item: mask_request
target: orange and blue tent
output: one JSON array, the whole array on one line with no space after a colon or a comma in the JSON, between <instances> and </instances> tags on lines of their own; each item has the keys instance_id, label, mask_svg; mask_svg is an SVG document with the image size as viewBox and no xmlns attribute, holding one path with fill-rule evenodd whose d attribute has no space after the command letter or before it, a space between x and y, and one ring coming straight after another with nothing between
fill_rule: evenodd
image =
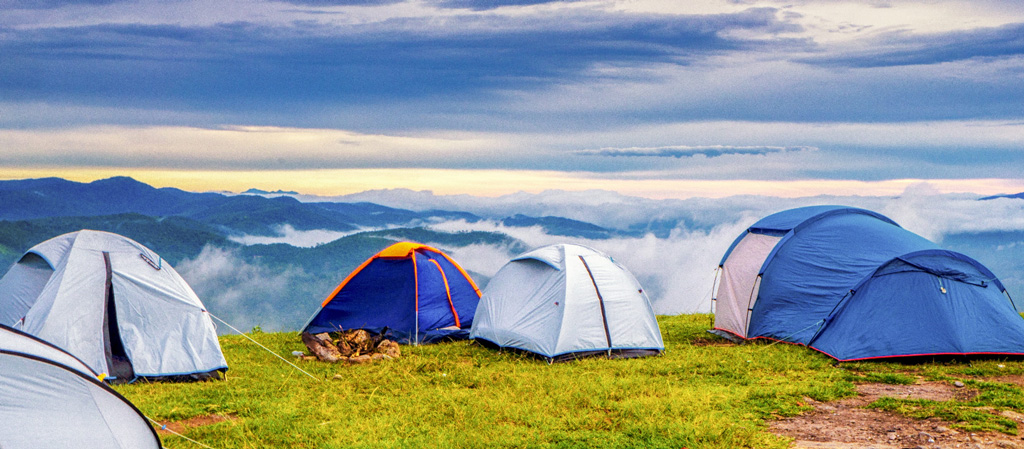
<instances>
[{"instance_id":1,"label":"orange and blue tent","mask_svg":"<svg viewBox=\"0 0 1024 449\"><path fill-rule=\"evenodd\" d=\"M317 333L353 329L365 329L373 332L386 333L403 343L426 343L449 339L467 339L480 296L480 291L468 273L446 254L435 248L414 242L399 242L390 246L368 259L347 276L323 302L320 308L304 327L303 332Z\"/></svg>"}]
</instances>

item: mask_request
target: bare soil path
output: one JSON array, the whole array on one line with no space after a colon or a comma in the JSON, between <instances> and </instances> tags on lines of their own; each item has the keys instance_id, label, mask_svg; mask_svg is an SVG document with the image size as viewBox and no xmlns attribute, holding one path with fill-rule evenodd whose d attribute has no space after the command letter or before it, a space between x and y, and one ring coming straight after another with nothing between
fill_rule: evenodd
<instances>
[{"instance_id":1,"label":"bare soil path","mask_svg":"<svg viewBox=\"0 0 1024 449\"><path fill-rule=\"evenodd\" d=\"M967 400L978 393L970 388L958 388L946 382L919 382L913 385L894 385L870 383L857 385L858 396L831 402L818 402L808 398L804 400L815 409L798 416L783 419L770 423L770 429L775 434L794 438L793 448L836 449L869 448L880 449L939 449L959 448L986 449L1024 448L1024 438L997 432L964 432L951 428L951 423L935 418L921 420L909 418L893 413L864 408L868 404L882 397L890 397L906 399L926 399L938 401ZM1018 423L1018 430L1024 430L1024 415L1012 412L1001 412ZM1009 383L1021 384L1021 379L1005 379Z\"/></svg>"}]
</instances>

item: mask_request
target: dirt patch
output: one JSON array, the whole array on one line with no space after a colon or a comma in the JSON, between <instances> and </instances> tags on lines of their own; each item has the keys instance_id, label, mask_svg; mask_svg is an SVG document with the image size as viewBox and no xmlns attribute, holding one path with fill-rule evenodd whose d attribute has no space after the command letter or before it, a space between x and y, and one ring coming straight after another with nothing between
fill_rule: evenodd
<instances>
[{"instance_id":1,"label":"dirt patch","mask_svg":"<svg viewBox=\"0 0 1024 449\"><path fill-rule=\"evenodd\" d=\"M1017 386L1024 387L1024 375L1007 375L1003 376L985 378L981 378L977 379L989 382L996 382L1012 384Z\"/></svg>"},{"instance_id":2,"label":"dirt patch","mask_svg":"<svg viewBox=\"0 0 1024 449\"><path fill-rule=\"evenodd\" d=\"M736 344L723 338L717 337L711 337L707 338L703 337L698 337L689 342L694 346L736 346Z\"/></svg>"},{"instance_id":3,"label":"dirt patch","mask_svg":"<svg viewBox=\"0 0 1024 449\"><path fill-rule=\"evenodd\" d=\"M861 402L865 405L883 397L890 397L900 399L920 399L936 401L946 401L953 400L966 401L977 395L977 390L970 388L958 388L946 382L921 382L911 385L896 385L869 383L857 385L858 396L847 400L854 402Z\"/></svg>"},{"instance_id":4,"label":"dirt patch","mask_svg":"<svg viewBox=\"0 0 1024 449\"><path fill-rule=\"evenodd\" d=\"M189 428L192 428L210 425L225 421L234 420L238 417L231 415L224 415L214 414L212 415L206 415L198 416L184 420L165 423L164 427L158 428L158 433L165 434L176 433L181 434Z\"/></svg>"},{"instance_id":5,"label":"dirt patch","mask_svg":"<svg viewBox=\"0 0 1024 449\"><path fill-rule=\"evenodd\" d=\"M870 383L857 385L858 396L831 402L819 402L804 397L807 404L813 406L814 410L798 416L784 419L770 423L770 430L775 434L794 438L793 448L836 449L863 448L887 449L922 448L961 448L986 449L1024 448L1024 441L1022 437L993 432L962 432L950 427L951 423L935 418L916 420L892 413L863 408L868 404L882 397L890 397L902 399L925 399L937 401L966 400L978 393L970 388L957 388L945 382L920 382L913 385L894 385ZM1020 423L1024 423L1024 415L1002 413Z\"/></svg>"}]
</instances>

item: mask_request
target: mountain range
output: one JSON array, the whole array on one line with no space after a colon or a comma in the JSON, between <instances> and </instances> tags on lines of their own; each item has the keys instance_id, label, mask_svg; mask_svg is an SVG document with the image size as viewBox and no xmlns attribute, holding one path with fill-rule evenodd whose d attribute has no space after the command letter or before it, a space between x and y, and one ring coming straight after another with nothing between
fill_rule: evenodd
<instances>
[{"instance_id":1,"label":"mountain range","mask_svg":"<svg viewBox=\"0 0 1024 449\"><path fill-rule=\"evenodd\" d=\"M733 235L716 235L717 226L734 226L728 221L699 224L661 217L624 221L621 230L558 216L532 216L515 212L517 207L497 208L508 215L481 216L484 212L428 209L418 210L402 209L369 202L299 201L289 192L197 193L171 188L156 188L124 176L82 183L56 178L0 181L0 270L12 265L29 247L61 234L82 229L108 230L128 237L156 251L182 274L212 312L242 329L297 330L341 280L361 262L397 240L419 241L473 260L459 260L482 289L503 261L529 249L531 245L513 236L529 238L533 244L571 239L605 250L618 248L623 255L636 250L631 267L655 302L663 300L670 305L680 301L701 301L697 271L713 267ZM1024 296L1024 232L1011 227L986 231L946 232L939 242L943 247L975 257L999 276L1015 300ZM294 234L324 235L310 246L297 246ZM999 197L1024 200L1024 193ZM697 216L705 210L694 206L691 215ZM293 243L252 244L257 241Z\"/></svg>"},{"instance_id":2,"label":"mountain range","mask_svg":"<svg viewBox=\"0 0 1024 449\"><path fill-rule=\"evenodd\" d=\"M279 234L279 226L286 223L296 230L354 231L367 228L414 227L427 223L452 220L464 220L471 223L480 221L482 217L466 212L437 210L415 211L393 208L366 202L349 203L335 202L301 202L289 196L266 197L267 192L250 189L251 194L195 193L173 188L156 188L127 177L115 177L87 183L79 183L58 178L0 181L0 220L14 221L46 218L100 216L122 214L137 214L154 217L174 217L192 220L217 229L224 235L255 235L270 236ZM499 219L504 226L517 227L541 226L547 234L593 238L606 238L626 231L609 230L593 224L559 217L534 217L516 215Z\"/></svg>"},{"instance_id":3,"label":"mountain range","mask_svg":"<svg viewBox=\"0 0 1024 449\"><path fill-rule=\"evenodd\" d=\"M530 249L525 243L500 232L474 231L444 232L427 229L426 224L457 220L474 223L484 219L468 212L435 210L415 211L388 207L373 203L301 202L289 196L277 196L280 192L253 191L249 194L195 193L173 188L156 188L124 176L83 183L54 178L0 181L0 266L7 268L31 246L61 234L82 229L100 230L122 234L158 252L164 259L175 265L183 262L186 268L201 265L200 255L211 248L231 258L230 274L217 281L194 272L195 281L188 279L188 270L179 270L207 302L217 303L227 316L244 326L260 326L277 329L295 329L311 312L300 303L315 304L361 262L395 241L408 240L439 246L443 250L474 245L489 245L505 249L510 256ZM593 239L606 238L619 232L588 223L557 217L534 217L515 215L493 220L507 227L541 227L547 234L584 237ZM238 236L279 236L283 225L295 231L337 231L343 235L332 241L311 247L274 244L245 245L238 242ZM253 288L243 300L229 302L217 301L225 292L250 289L239 276L243 270L263 271L263 278L287 275L288 287L274 296ZM470 271L479 284L486 285L487 276Z\"/></svg>"}]
</instances>

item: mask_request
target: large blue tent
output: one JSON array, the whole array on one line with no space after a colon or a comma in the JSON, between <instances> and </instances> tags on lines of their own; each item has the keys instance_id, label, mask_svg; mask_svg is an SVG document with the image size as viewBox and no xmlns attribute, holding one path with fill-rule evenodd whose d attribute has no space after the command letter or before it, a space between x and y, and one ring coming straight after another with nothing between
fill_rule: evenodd
<instances>
[{"instance_id":1,"label":"large blue tent","mask_svg":"<svg viewBox=\"0 0 1024 449\"><path fill-rule=\"evenodd\" d=\"M872 211L840 206L814 206L783 211L758 221L737 238L721 260L721 279L715 299L715 333L735 339L761 338L811 346L840 360L937 354L1024 354L1024 323L997 278L981 264L961 254L941 250L935 243L904 229L886 217ZM996 345L984 338L986 330L990 339L1004 342Z\"/></svg>"},{"instance_id":2,"label":"large blue tent","mask_svg":"<svg viewBox=\"0 0 1024 449\"><path fill-rule=\"evenodd\" d=\"M402 343L422 343L445 339L468 338L474 315L481 293L471 278L456 262L438 249L411 242L400 242L386 248L370 258L348 275L326 299L304 328L304 332L317 333L351 329L365 329L376 332L386 331Z\"/></svg>"}]
</instances>

